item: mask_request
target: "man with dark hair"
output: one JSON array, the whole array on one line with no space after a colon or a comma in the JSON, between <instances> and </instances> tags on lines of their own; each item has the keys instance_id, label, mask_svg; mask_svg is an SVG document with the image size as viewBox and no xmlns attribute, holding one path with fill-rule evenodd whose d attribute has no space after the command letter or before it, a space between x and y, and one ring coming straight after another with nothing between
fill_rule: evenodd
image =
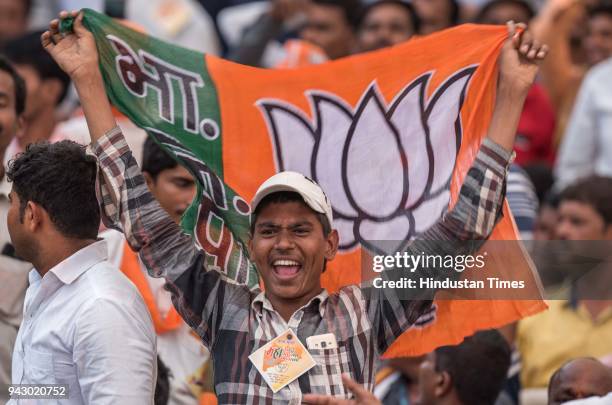
<instances>
[{"instance_id":1,"label":"man with dark hair","mask_svg":"<svg viewBox=\"0 0 612 405\"><path fill-rule=\"evenodd\" d=\"M4 44L1 51L8 58L25 81L27 93L27 100L23 114L24 120L23 132L15 138L7 151L5 158L5 164L18 153L22 151L30 143L47 140L54 141L58 140L57 135L53 133L58 121L56 114L56 108L66 95L70 81L69 77L64 73L50 56L46 53L39 40L41 32L33 32L13 39Z\"/></svg>"},{"instance_id":2,"label":"man with dark hair","mask_svg":"<svg viewBox=\"0 0 612 405\"><path fill-rule=\"evenodd\" d=\"M592 176L581 180L567 187L561 194L559 198L559 221L557 229L557 236L563 240L612 240L612 177Z\"/></svg>"},{"instance_id":3,"label":"man with dark hair","mask_svg":"<svg viewBox=\"0 0 612 405\"><path fill-rule=\"evenodd\" d=\"M191 174L149 137L146 139L143 150L143 154L142 171L148 187L161 206L173 219L178 224L182 215L194 198L196 190L195 180Z\"/></svg>"},{"instance_id":4,"label":"man with dark hair","mask_svg":"<svg viewBox=\"0 0 612 405\"><path fill-rule=\"evenodd\" d=\"M0 298L0 362L0 387L11 383L11 361L13 346L22 317L23 303L27 281L27 271L32 268L29 263L16 259L7 230L6 216L10 205L9 200L10 186L6 180L4 165L0 165ZM0 162L13 136L20 131L23 123L22 117L26 97L25 84L14 68L4 57L0 55ZM8 401L7 392L0 390L0 402Z\"/></svg>"},{"instance_id":5,"label":"man with dark hair","mask_svg":"<svg viewBox=\"0 0 612 405\"><path fill-rule=\"evenodd\" d=\"M459 345L441 347L428 354L420 367L418 381L419 395L415 405L493 405L504 384L510 363L510 347L501 334L494 330L479 332L472 336L467 338Z\"/></svg>"},{"instance_id":6,"label":"man with dark hair","mask_svg":"<svg viewBox=\"0 0 612 405\"><path fill-rule=\"evenodd\" d=\"M0 46L6 41L25 33L28 26L28 22L32 0L0 0Z\"/></svg>"},{"instance_id":7,"label":"man with dark hair","mask_svg":"<svg viewBox=\"0 0 612 405\"><path fill-rule=\"evenodd\" d=\"M612 322L609 270L609 243L612 239L612 178L594 176L581 180L564 190L559 199L558 217L555 235L565 242L562 253L569 256L571 260L570 276L571 288L564 300L554 300L549 302L549 311L537 315L520 321L518 331L518 344L522 357L521 381L524 388L544 388L554 371L560 367L566 359L588 356L599 357L611 354Z\"/></svg>"},{"instance_id":8,"label":"man with dark hair","mask_svg":"<svg viewBox=\"0 0 612 405\"><path fill-rule=\"evenodd\" d=\"M365 52L389 46L396 45L407 40L420 30L420 20L416 13L412 4L399 0L382 0L371 4L366 7L360 20L357 37L358 37L358 48L360 52Z\"/></svg>"},{"instance_id":9,"label":"man with dark hair","mask_svg":"<svg viewBox=\"0 0 612 405\"><path fill-rule=\"evenodd\" d=\"M592 358L577 358L567 362L554 373L550 380L548 388L548 405L560 405L573 400L592 397L601 397L612 392L612 370L596 359Z\"/></svg>"},{"instance_id":10,"label":"man with dark hair","mask_svg":"<svg viewBox=\"0 0 612 405\"><path fill-rule=\"evenodd\" d=\"M32 144L11 163L6 176L12 183L10 198L11 205L7 216L8 230L18 256L32 263L34 269L29 274L29 286L26 294L24 318L16 339L12 362L12 384L65 384L71 404L119 404L152 403L156 371L155 338L150 316L136 288L107 261L107 244L97 240L100 214L95 194L96 159L85 154L85 147L70 141L62 141L54 144L42 143Z\"/></svg>"},{"instance_id":11,"label":"man with dark hair","mask_svg":"<svg viewBox=\"0 0 612 405\"><path fill-rule=\"evenodd\" d=\"M297 172L280 172L266 180L257 191L251 203L254 231L248 244L250 265L257 267L266 291L229 281L211 255L211 247L199 247L162 211L144 186L144 180L106 101L94 37L82 24L83 14L63 12L59 18L74 17L74 33L59 35L59 20L54 20L42 38L45 47L75 82L88 123L92 140L91 150L99 157L101 202L105 224L124 231L131 247L138 251L151 276L165 277L178 311L212 352L216 393L220 403L300 403L304 393L330 394L347 398L348 393L341 381L341 372L349 372L358 383L371 390L381 354L431 306L431 295L426 291L423 300L401 300L396 292L352 285L330 295L321 285L321 275L327 261L334 259L340 242L337 230L324 233L324 223L333 224L331 203L319 185ZM482 246L499 218L503 201L505 176L522 101L537 72L537 62L546 56L546 50L525 31L519 32L509 23L509 36L499 58L498 96L487 137L465 179L454 209L406 248L408 254L462 255ZM293 374L278 374L280 385L267 379L267 365L286 365L287 354L305 366ZM301 199L278 203L273 195L279 192L297 193ZM208 215L207 207L202 206L200 214ZM306 338L314 336L318 341L306 342ZM464 240L476 241L465 246Z\"/></svg>"}]
</instances>

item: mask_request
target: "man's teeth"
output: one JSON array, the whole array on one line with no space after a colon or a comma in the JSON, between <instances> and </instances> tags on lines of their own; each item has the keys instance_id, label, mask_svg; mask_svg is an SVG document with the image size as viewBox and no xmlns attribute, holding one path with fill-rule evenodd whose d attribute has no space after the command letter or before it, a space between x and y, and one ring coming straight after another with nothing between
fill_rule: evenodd
<instances>
[{"instance_id":1,"label":"man's teeth","mask_svg":"<svg viewBox=\"0 0 612 405\"><path fill-rule=\"evenodd\" d=\"M300 265L299 262L291 260L277 260L272 264L275 266L298 266Z\"/></svg>"}]
</instances>

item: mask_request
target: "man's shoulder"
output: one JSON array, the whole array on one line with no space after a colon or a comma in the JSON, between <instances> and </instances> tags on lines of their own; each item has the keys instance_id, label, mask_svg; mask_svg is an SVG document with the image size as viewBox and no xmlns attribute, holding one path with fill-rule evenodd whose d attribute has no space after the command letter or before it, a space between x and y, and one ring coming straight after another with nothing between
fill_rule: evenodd
<instances>
[{"instance_id":1,"label":"man's shoulder","mask_svg":"<svg viewBox=\"0 0 612 405\"><path fill-rule=\"evenodd\" d=\"M102 261L90 269L75 281L75 286L78 290L77 295L80 299L79 309L75 315L75 320L77 324L97 325L101 327L111 323L116 326L128 324L140 330L146 330L148 334L154 334L150 314L139 291L135 286L118 268L107 261Z\"/></svg>"},{"instance_id":2,"label":"man's shoulder","mask_svg":"<svg viewBox=\"0 0 612 405\"><path fill-rule=\"evenodd\" d=\"M87 271L76 281L78 288L87 290L85 300L90 302L112 300L121 303L128 303L137 298L141 298L140 294L134 285L119 269L108 260L100 262Z\"/></svg>"}]
</instances>

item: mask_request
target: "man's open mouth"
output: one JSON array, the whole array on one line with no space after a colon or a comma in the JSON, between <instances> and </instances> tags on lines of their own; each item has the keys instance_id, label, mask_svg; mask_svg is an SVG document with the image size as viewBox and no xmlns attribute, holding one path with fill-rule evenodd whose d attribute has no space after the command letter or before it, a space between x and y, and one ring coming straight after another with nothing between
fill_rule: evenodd
<instances>
[{"instance_id":1,"label":"man's open mouth","mask_svg":"<svg viewBox=\"0 0 612 405\"><path fill-rule=\"evenodd\" d=\"M273 270L276 276L281 279L290 279L298 274L302 267L300 263L294 260L286 259L278 259L274 260L272 264Z\"/></svg>"}]
</instances>

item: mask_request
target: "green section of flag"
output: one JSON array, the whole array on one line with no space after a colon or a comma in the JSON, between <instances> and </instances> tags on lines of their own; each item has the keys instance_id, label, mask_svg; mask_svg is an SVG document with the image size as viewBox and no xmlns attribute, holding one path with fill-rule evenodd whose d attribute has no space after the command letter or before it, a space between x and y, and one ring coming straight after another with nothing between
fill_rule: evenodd
<instances>
[{"instance_id":1,"label":"green section of flag","mask_svg":"<svg viewBox=\"0 0 612 405\"><path fill-rule=\"evenodd\" d=\"M182 226L188 232L196 236L196 240L206 251L216 253L206 260L212 266L217 266L232 279L254 286L259 282L254 265L248 259L246 246L249 232L249 209L247 203L223 182L222 139L222 127L217 90L207 70L206 60L203 54L175 46L130 29L104 15L89 9L84 9L84 24L94 35L100 58L100 68L109 98L114 105L133 122L144 129L163 147L177 158L196 178L198 186L196 198L183 217ZM71 22L63 24L63 29L71 30Z\"/></svg>"}]
</instances>

